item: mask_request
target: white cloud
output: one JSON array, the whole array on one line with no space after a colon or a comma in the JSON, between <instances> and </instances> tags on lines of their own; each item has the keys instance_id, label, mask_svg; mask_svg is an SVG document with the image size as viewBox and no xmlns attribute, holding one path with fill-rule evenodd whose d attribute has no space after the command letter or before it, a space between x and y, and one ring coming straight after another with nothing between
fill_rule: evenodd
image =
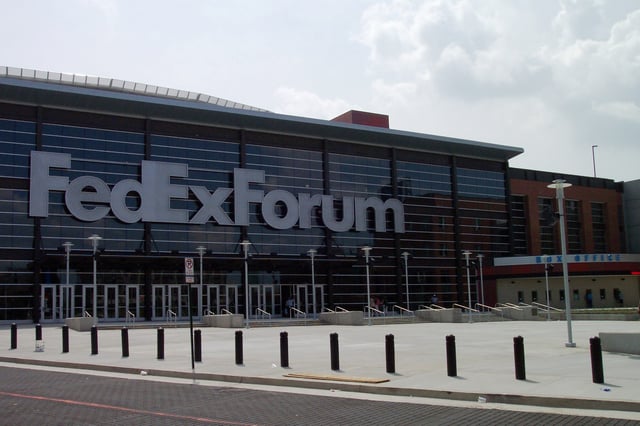
<instances>
[{"instance_id":1,"label":"white cloud","mask_svg":"<svg viewBox=\"0 0 640 426\"><path fill-rule=\"evenodd\" d=\"M341 99L326 99L313 92L286 87L279 87L275 93L275 106L276 112L300 116L327 119L331 119L349 110L358 108Z\"/></svg>"}]
</instances>

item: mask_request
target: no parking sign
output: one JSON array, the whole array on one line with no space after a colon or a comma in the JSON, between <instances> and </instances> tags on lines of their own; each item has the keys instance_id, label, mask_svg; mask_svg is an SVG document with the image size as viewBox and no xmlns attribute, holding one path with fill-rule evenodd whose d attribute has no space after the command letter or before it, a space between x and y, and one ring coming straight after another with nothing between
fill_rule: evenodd
<instances>
[{"instance_id":1,"label":"no parking sign","mask_svg":"<svg viewBox=\"0 0 640 426\"><path fill-rule=\"evenodd\" d=\"M185 283L190 284L194 283L194 262L193 258L186 258L184 259L185 265Z\"/></svg>"}]
</instances>

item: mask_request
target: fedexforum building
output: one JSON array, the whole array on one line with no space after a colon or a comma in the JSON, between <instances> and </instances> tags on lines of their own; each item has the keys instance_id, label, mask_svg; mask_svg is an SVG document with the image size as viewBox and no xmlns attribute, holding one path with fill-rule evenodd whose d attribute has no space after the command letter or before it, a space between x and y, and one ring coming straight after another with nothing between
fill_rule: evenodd
<instances>
[{"instance_id":1,"label":"fedexforum building","mask_svg":"<svg viewBox=\"0 0 640 426\"><path fill-rule=\"evenodd\" d=\"M378 126L386 117L353 111L331 121L285 116L199 94L109 79L0 67L0 320L56 321L88 313L104 320L122 321L128 316L163 321L171 311L178 318L187 318L191 290L193 316L225 312L280 316L291 297L302 312L316 313L327 307L362 310L370 298L415 309L429 301L434 293L445 304L468 300L464 250L484 253L487 259L510 256L514 244L510 235L508 160L522 152L520 148L399 131ZM194 260L194 285L186 282L185 257Z\"/></svg>"}]
</instances>

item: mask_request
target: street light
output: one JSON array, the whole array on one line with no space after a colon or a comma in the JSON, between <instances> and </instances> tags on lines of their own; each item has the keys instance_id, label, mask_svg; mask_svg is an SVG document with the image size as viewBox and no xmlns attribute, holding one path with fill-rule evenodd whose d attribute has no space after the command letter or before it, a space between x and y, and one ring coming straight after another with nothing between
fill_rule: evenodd
<instances>
[{"instance_id":1,"label":"street light","mask_svg":"<svg viewBox=\"0 0 640 426\"><path fill-rule=\"evenodd\" d=\"M98 244L102 237L96 234L94 234L87 238L92 242L93 262L93 305L92 314L94 318L97 318L97 275L96 271L97 267L97 261L96 256Z\"/></svg>"},{"instance_id":2,"label":"street light","mask_svg":"<svg viewBox=\"0 0 640 426\"><path fill-rule=\"evenodd\" d=\"M317 250L313 249L309 249L307 253L309 254L311 261L311 272L312 290L313 312L314 320L316 317L316 299L315 278L314 261Z\"/></svg>"},{"instance_id":3,"label":"street light","mask_svg":"<svg viewBox=\"0 0 640 426\"><path fill-rule=\"evenodd\" d=\"M372 248L368 246L365 246L360 249L365 253L366 271L367 296L367 300L368 314L368 325L371 325L371 319L370 290L370 286L369 263L369 254Z\"/></svg>"},{"instance_id":4,"label":"street light","mask_svg":"<svg viewBox=\"0 0 640 426\"><path fill-rule=\"evenodd\" d=\"M546 187L551 188L555 188L558 205L560 228L560 234L562 255L563 277L565 297L565 313L567 322L568 334L568 342L564 345L567 347L575 347L576 345L573 341L572 335L571 316L571 305L569 289L567 254L565 231L564 202L564 188L570 187L571 184L562 179L556 179L551 184Z\"/></svg>"},{"instance_id":5,"label":"street light","mask_svg":"<svg viewBox=\"0 0 640 426\"><path fill-rule=\"evenodd\" d=\"M483 284L483 259L484 255L482 254L478 254L477 257L479 263L480 279L481 299L482 306L483 305L485 305L484 282Z\"/></svg>"},{"instance_id":6,"label":"street light","mask_svg":"<svg viewBox=\"0 0 640 426\"><path fill-rule=\"evenodd\" d=\"M249 328L249 295L248 272L248 252L251 242L247 240L243 240L240 244L242 247L244 254L244 264L245 286L245 328Z\"/></svg>"},{"instance_id":7,"label":"street light","mask_svg":"<svg viewBox=\"0 0 640 426\"><path fill-rule=\"evenodd\" d=\"M470 278L469 261L469 257L472 253L470 251L466 250L462 253L465 256L466 264L467 283L468 289L468 300L469 316L468 314L470 324L472 321L471 293Z\"/></svg>"},{"instance_id":8,"label":"street light","mask_svg":"<svg viewBox=\"0 0 640 426\"><path fill-rule=\"evenodd\" d=\"M546 295L547 313L547 321L551 320L550 319L550 310L549 289L548 273L549 265L547 260L548 260L546 255L543 255L544 260L545 280Z\"/></svg>"},{"instance_id":9,"label":"street light","mask_svg":"<svg viewBox=\"0 0 640 426\"><path fill-rule=\"evenodd\" d=\"M408 258L410 254L410 253L405 251L400 255L402 255L404 259L405 271L405 276L406 296L406 300L407 310L410 310L409 292L408 275Z\"/></svg>"},{"instance_id":10,"label":"street light","mask_svg":"<svg viewBox=\"0 0 640 426\"><path fill-rule=\"evenodd\" d=\"M74 244L68 241L61 244L65 248L66 266L66 289L61 294L66 295L69 290L70 278L70 258L71 248ZM64 310L63 305L64 301L69 302L69 300L65 300L65 296L62 296L61 299L62 303L60 303L60 318L63 318L63 314ZM66 308L69 309L69 307Z\"/></svg>"},{"instance_id":11,"label":"street light","mask_svg":"<svg viewBox=\"0 0 640 426\"><path fill-rule=\"evenodd\" d=\"M596 170L595 153L595 148L599 146L597 145L593 145L591 146L592 152L592 157L593 167L594 179L596 176Z\"/></svg>"},{"instance_id":12,"label":"street light","mask_svg":"<svg viewBox=\"0 0 640 426\"><path fill-rule=\"evenodd\" d=\"M200 292L204 291L203 274L203 257L206 252L206 247L202 246L198 246L196 249L199 254L200 262L200 268L199 272L200 276ZM198 312L202 312L202 308L201 304L202 300L202 295L198 300Z\"/></svg>"}]
</instances>

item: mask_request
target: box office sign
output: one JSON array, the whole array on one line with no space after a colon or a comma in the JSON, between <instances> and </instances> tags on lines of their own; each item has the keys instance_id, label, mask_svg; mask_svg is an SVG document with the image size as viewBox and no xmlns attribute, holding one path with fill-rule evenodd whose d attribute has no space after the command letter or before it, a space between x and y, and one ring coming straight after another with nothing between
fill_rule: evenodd
<instances>
[{"instance_id":1,"label":"box office sign","mask_svg":"<svg viewBox=\"0 0 640 426\"><path fill-rule=\"evenodd\" d=\"M336 215L336 201L333 195L303 193L295 194L278 189L266 192L258 187L266 182L264 170L234 168L233 173L233 188L218 187L212 192L207 187L174 183L177 178L188 178L188 164L142 160L140 180L128 179L121 180L111 187L98 177L87 175L70 180L67 176L51 173L52 169L71 169L71 154L37 151L31 151L29 215L33 217L49 217L49 191L59 191L64 193L65 206L74 218L82 221L91 222L102 219L111 211L116 218L125 223L146 222L194 224L203 224L212 220L221 225L249 226L250 204L258 204L265 223L275 229L288 229L297 226L302 229L311 228L314 210L319 209L324 226L335 232L367 231L368 212L373 212L376 232L387 232L387 213L391 212L393 219L393 232L404 233L404 206L398 199L390 198L383 201L377 197L361 197L343 196L340 203L342 214ZM188 210L171 208L171 200L188 200L191 194L200 203L200 209L191 215ZM223 208L223 204L233 195L233 220ZM126 204L128 194L136 194L140 201L134 209Z\"/></svg>"}]
</instances>

